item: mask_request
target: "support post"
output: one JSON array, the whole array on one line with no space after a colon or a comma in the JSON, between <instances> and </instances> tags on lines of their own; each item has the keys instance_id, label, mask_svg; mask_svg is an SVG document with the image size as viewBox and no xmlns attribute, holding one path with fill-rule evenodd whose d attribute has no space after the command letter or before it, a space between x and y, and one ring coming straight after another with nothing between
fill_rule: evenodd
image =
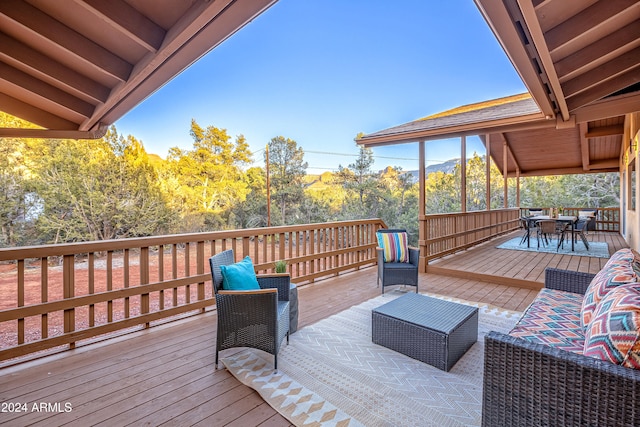
<instances>
[{"instance_id":1,"label":"support post","mask_svg":"<svg viewBox=\"0 0 640 427\"><path fill-rule=\"evenodd\" d=\"M426 164L425 141L419 141L418 145L419 147L419 223L418 221L419 229L419 246L420 250L419 267L419 272L427 272L427 257L428 256L426 242L427 236L426 219L425 221L426 211Z\"/></svg>"},{"instance_id":2,"label":"support post","mask_svg":"<svg viewBox=\"0 0 640 427\"><path fill-rule=\"evenodd\" d=\"M467 182L466 171L467 167L466 154L466 136L462 135L461 138L461 212L466 214L467 210Z\"/></svg>"}]
</instances>

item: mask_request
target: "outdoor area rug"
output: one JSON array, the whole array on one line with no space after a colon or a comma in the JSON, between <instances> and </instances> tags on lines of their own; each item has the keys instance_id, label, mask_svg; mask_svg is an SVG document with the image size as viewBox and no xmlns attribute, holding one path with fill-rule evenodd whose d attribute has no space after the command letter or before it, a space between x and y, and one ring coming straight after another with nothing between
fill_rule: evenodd
<instances>
[{"instance_id":1,"label":"outdoor area rug","mask_svg":"<svg viewBox=\"0 0 640 427\"><path fill-rule=\"evenodd\" d=\"M509 240L496 247L500 249L508 249L535 252L558 253L565 255L584 256L604 258L609 258L610 256L607 242L589 242L589 249L587 250L583 242L579 239L575 244L575 251L571 251L571 242L565 242L564 248L561 247L557 252L556 248L556 244L555 240L551 242L549 246L545 247L541 245L539 249L537 246L537 241L532 238L530 247L527 247L526 243L520 244L521 237L517 237Z\"/></svg>"},{"instance_id":2,"label":"outdoor area rug","mask_svg":"<svg viewBox=\"0 0 640 427\"><path fill-rule=\"evenodd\" d=\"M399 291L392 291L301 329L291 336L289 345L283 344L278 356L278 372L273 371L273 356L259 350L244 349L221 360L236 378L256 391L275 409L296 426L473 426L481 424L482 384L484 348L483 336L492 330L508 333L522 314L479 303L473 303L426 293L423 294L479 307L479 327L478 340L448 373L371 342L371 310L404 294Z\"/></svg>"}]
</instances>

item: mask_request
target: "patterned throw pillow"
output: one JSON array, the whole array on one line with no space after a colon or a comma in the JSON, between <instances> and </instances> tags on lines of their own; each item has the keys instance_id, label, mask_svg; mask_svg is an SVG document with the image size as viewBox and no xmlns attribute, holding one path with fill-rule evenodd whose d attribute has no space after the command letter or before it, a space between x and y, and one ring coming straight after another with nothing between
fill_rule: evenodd
<instances>
[{"instance_id":1,"label":"patterned throw pillow","mask_svg":"<svg viewBox=\"0 0 640 427\"><path fill-rule=\"evenodd\" d=\"M586 291L584 297L581 312L581 323L585 331L592 319L597 306L602 299L611 289L624 284L640 281L640 276L638 276L632 267L633 259L633 254L630 249L621 249L612 256L602 269L596 275L591 282Z\"/></svg>"},{"instance_id":2,"label":"patterned throw pillow","mask_svg":"<svg viewBox=\"0 0 640 427\"><path fill-rule=\"evenodd\" d=\"M384 262L400 262L407 263L409 262L408 243L408 236L406 232L376 232L379 247L383 248L383 256Z\"/></svg>"},{"instance_id":3,"label":"patterned throw pillow","mask_svg":"<svg viewBox=\"0 0 640 427\"><path fill-rule=\"evenodd\" d=\"M640 369L640 282L619 286L608 293L602 300L595 311L593 319L586 331L585 340L584 355L600 359L631 368Z\"/></svg>"}]
</instances>

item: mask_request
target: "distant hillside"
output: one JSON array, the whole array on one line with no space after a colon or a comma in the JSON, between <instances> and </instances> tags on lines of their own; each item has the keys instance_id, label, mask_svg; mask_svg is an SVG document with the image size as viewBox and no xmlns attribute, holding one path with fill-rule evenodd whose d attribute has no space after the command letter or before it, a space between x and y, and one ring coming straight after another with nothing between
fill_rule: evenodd
<instances>
[{"instance_id":1,"label":"distant hillside","mask_svg":"<svg viewBox=\"0 0 640 427\"><path fill-rule=\"evenodd\" d=\"M455 167L459 164L460 160L459 157L455 159L451 159L443 163L436 164L430 165L426 167L426 175L428 175L435 172L452 173ZM408 171L415 179L417 182L419 173L418 169L413 171Z\"/></svg>"}]
</instances>

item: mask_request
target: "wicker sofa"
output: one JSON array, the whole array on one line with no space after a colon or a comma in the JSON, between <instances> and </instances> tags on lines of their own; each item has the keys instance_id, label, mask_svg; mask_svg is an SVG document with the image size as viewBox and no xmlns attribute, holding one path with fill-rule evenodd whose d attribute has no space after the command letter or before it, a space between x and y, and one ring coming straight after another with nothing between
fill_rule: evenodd
<instances>
[{"instance_id":1,"label":"wicker sofa","mask_svg":"<svg viewBox=\"0 0 640 427\"><path fill-rule=\"evenodd\" d=\"M545 287L526 311L514 329L508 334L491 331L485 338L482 426L640 426L640 370L606 361L555 345L562 341L553 335L563 328L569 328L573 332L564 335L571 337L563 345L577 347L585 343L585 327L580 325L580 313L570 313L593 292L590 286L596 275L548 268L545 273ZM564 321L564 315L547 317L534 313L536 305L547 304L551 301L562 301L564 297L574 302L562 306L574 320ZM536 322L547 325L526 332L527 322L537 316ZM640 282L640 276L633 276L632 282ZM600 274L610 267L605 266ZM635 287L633 283L624 287Z\"/></svg>"}]
</instances>

